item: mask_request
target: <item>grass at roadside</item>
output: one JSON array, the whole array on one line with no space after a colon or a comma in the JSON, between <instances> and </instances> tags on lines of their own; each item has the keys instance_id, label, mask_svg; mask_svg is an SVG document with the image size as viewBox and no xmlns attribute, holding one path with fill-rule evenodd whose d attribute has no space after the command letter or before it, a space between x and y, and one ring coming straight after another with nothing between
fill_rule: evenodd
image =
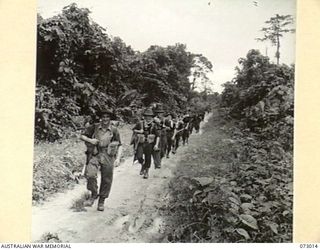
<instances>
[{"instance_id":1,"label":"grass at roadside","mask_svg":"<svg viewBox=\"0 0 320 250\"><path fill-rule=\"evenodd\" d=\"M80 212L87 211L84 205L84 202L88 200L89 200L90 196L91 198L90 192L84 192L81 196L80 198L74 200L72 204L71 209L76 212Z\"/></svg>"}]
</instances>

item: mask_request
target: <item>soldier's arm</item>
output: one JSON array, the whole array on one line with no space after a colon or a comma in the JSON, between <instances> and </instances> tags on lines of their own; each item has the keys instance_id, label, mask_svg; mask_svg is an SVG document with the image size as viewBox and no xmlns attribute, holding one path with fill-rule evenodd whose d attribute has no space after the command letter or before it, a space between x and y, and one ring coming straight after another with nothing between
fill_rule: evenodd
<instances>
[{"instance_id":1,"label":"soldier's arm","mask_svg":"<svg viewBox=\"0 0 320 250\"><path fill-rule=\"evenodd\" d=\"M93 136L94 132L94 125L90 126L85 129L84 133L81 134L80 137L81 140L89 143L95 145L99 142L98 141L97 139L90 138Z\"/></svg>"},{"instance_id":2,"label":"soldier's arm","mask_svg":"<svg viewBox=\"0 0 320 250\"><path fill-rule=\"evenodd\" d=\"M97 139L93 139L88 137L84 135L82 135L81 134L80 139L91 144L96 145L97 145L99 141Z\"/></svg>"}]
</instances>

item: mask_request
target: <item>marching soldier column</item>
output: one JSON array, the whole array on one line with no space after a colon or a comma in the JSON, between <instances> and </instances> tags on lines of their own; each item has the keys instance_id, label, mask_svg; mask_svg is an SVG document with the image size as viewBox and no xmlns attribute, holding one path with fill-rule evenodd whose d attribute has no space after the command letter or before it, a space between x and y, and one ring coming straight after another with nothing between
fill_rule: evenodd
<instances>
[{"instance_id":1,"label":"marching soldier column","mask_svg":"<svg viewBox=\"0 0 320 250\"><path fill-rule=\"evenodd\" d=\"M175 114L171 112L167 112L166 115L162 105L157 104L145 109L140 120L135 125L133 128L133 133L131 143L134 148L134 155L133 162L138 161L141 165L140 175L142 175L144 179L149 179L149 170L151 166L151 157L153 160L154 168L157 169L161 168L162 160L166 155L166 159L170 157L170 153L175 154L179 148L181 139L183 145L188 144L189 137L195 127L196 133L199 132L200 124L202 117L198 114Z\"/></svg>"},{"instance_id":2,"label":"marching soldier column","mask_svg":"<svg viewBox=\"0 0 320 250\"><path fill-rule=\"evenodd\" d=\"M130 143L133 145L134 153L134 164L137 160L141 167L140 174L145 179L149 179L149 172L151 165L151 159L153 159L155 169L161 168L163 157L170 158L170 153L175 154L180 146L181 137L183 145L188 144L188 139L194 128L199 133L200 123L204 116L203 114L177 114L169 112L164 116L165 112L162 106L158 104L152 107L146 108L132 129L133 133ZM121 140L119 131L110 121L116 119L115 114L109 110L102 110L95 115L96 116L91 118L91 122L86 120L85 129L79 138L85 142L87 149L86 153L87 157L85 166L83 171L87 181L87 188L91 193L90 199L85 202L84 206L92 206L97 198L99 197L97 211L104 211L104 204L110 193L113 177L113 169L119 165L122 152ZM100 170L101 178L99 192L98 191L97 175Z\"/></svg>"}]
</instances>

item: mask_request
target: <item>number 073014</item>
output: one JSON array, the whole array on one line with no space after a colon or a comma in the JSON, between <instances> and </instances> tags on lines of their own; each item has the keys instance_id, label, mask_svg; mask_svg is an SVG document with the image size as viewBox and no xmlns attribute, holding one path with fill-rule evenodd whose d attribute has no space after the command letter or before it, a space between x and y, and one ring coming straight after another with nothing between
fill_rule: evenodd
<instances>
[{"instance_id":1,"label":"number 073014","mask_svg":"<svg viewBox=\"0 0 320 250\"><path fill-rule=\"evenodd\" d=\"M318 245L316 244L300 244L300 248L318 248Z\"/></svg>"}]
</instances>

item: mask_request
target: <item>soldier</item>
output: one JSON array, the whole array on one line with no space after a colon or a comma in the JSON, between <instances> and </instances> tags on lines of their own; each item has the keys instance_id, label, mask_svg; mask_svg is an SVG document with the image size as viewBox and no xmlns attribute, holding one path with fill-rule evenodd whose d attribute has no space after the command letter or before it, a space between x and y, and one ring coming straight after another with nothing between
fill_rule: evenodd
<instances>
[{"instance_id":1,"label":"soldier","mask_svg":"<svg viewBox=\"0 0 320 250\"><path fill-rule=\"evenodd\" d=\"M189 135L191 135L193 131L194 125L194 116L191 112L191 114L189 114L189 120L190 118L189 123Z\"/></svg>"},{"instance_id":2,"label":"soldier","mask_svg":"<svg viewBox=\"0 0 320 250\"><path fill-rule=\"evenodd\" d=\"M173 147L172 153L175 154L179 146L180 139L182 136L182 132L184 129L184 123L183 123L181 115L179 115L175 121L175 129L173 137L174 145L174 149Z\"/></svg>"},{"instance_id":3,"label":"soldier","mask_svg":"<svg viewBox=\"0 0 320 250\"><path fill-rule=\"evenodd\" d=\"M140 175L143 175L143 178L147 179L149 176L149 169L151 165L151 156L154 151L159 151L159 144L160 140L159 136L159 132L156 128L155 124L153 120L154 114L151 109L146 109L143 114L144 120L140 121L133 127L133 131L136 135L136 152L135 156L141 165Z\"/></svg>"},{"instance_id":4,"label":"soldier","mask_svg":"<svg viewBox=\"0 0 320 250\"><path fill-rule=\"evenodd\" d=\"M87 127L84 132L79 138L94 147L92 158L90 159L86 169L85 175L87 179L87 189L92 192L89 200L85 202L84 206L92 206L99 195L97 211L104 211L104 205L105 199L109 197L113 178L113 169L119 165L122 152L121 140L119 132L117 128L111 126L110 122L113 115L113 113L108 110L101 110L98 115L100 119L99 123ZM100 188L98 195L97 174L100 168L101 174Z\"/></svg>"},{"instance_id":5,"label":"soldier","mask_svg":"<svg viewBox=\"0 0 320 250\"><path fill-rule=\"evenodd\" d=\"M184 124L184 130L182 132L182 136L183 144L184 146L186 142L188 145L188 141L190 132L189 128L191 120L191 117L189 115L185 115L182 120Z\"/></svg>"},{"instance_id":6,"label":"soldier","mask_svg":"<svg viewBox=\"0 0 320 250\"><path fill-rule=\"evenodd\" d=\"M169 158L169 155L173 146L173 138L175 127L175 122L171 119L175 116L171 113L168 113L166 118L165 121L166 130L167 142L167 147L166 158Z\"/></svg>"},{"instance_id":7,"label":"soldier","mask_svg":"<svg viewBox=\"0 0 320 250\"><path fill-rule=\"evenodd\" d=\"M164 112L163 108L159 105L157 105L157 106L154 111L154 112L156 116L154 120L155 120L156 125L156 129L159 130L160 138L160 142L159 147L160 145L160 150L158 151L154 151L153 154L153 158L155 166L156 169L161 167L161 161L164 156L165 156L167 148L167 134L166 129L164 116Z\"/></svg>"},{"instance_id":8,"label":"soldier","mask_svg":"<svg viewBox=\"0 0 320 250\"><path fill-rule=\"evenodd\" d=\"M195 114L193 120L193 126L195 129L197 134L199 132L201 119L199 115L197 114Z\"/></svg>"},{"instance_id":9,"label":"soldier","mask_svg":"<svg viewBox=\"0 0 320 250\"><path fill-rule=\"evenodd\" d=\"M130 145L133 145L134 154L133 165L136 161L140 162L139 161L137 157L137 153L138 143L139 139L137 133L133 132L132 135L130 142ZM136 112L134 112L134 117L133 122L134 120L135 124L141 123L144 119L144 118L140 116L141 115ZM140 160L141 162L141 159Z\"/></svg>"}]
</instances>

